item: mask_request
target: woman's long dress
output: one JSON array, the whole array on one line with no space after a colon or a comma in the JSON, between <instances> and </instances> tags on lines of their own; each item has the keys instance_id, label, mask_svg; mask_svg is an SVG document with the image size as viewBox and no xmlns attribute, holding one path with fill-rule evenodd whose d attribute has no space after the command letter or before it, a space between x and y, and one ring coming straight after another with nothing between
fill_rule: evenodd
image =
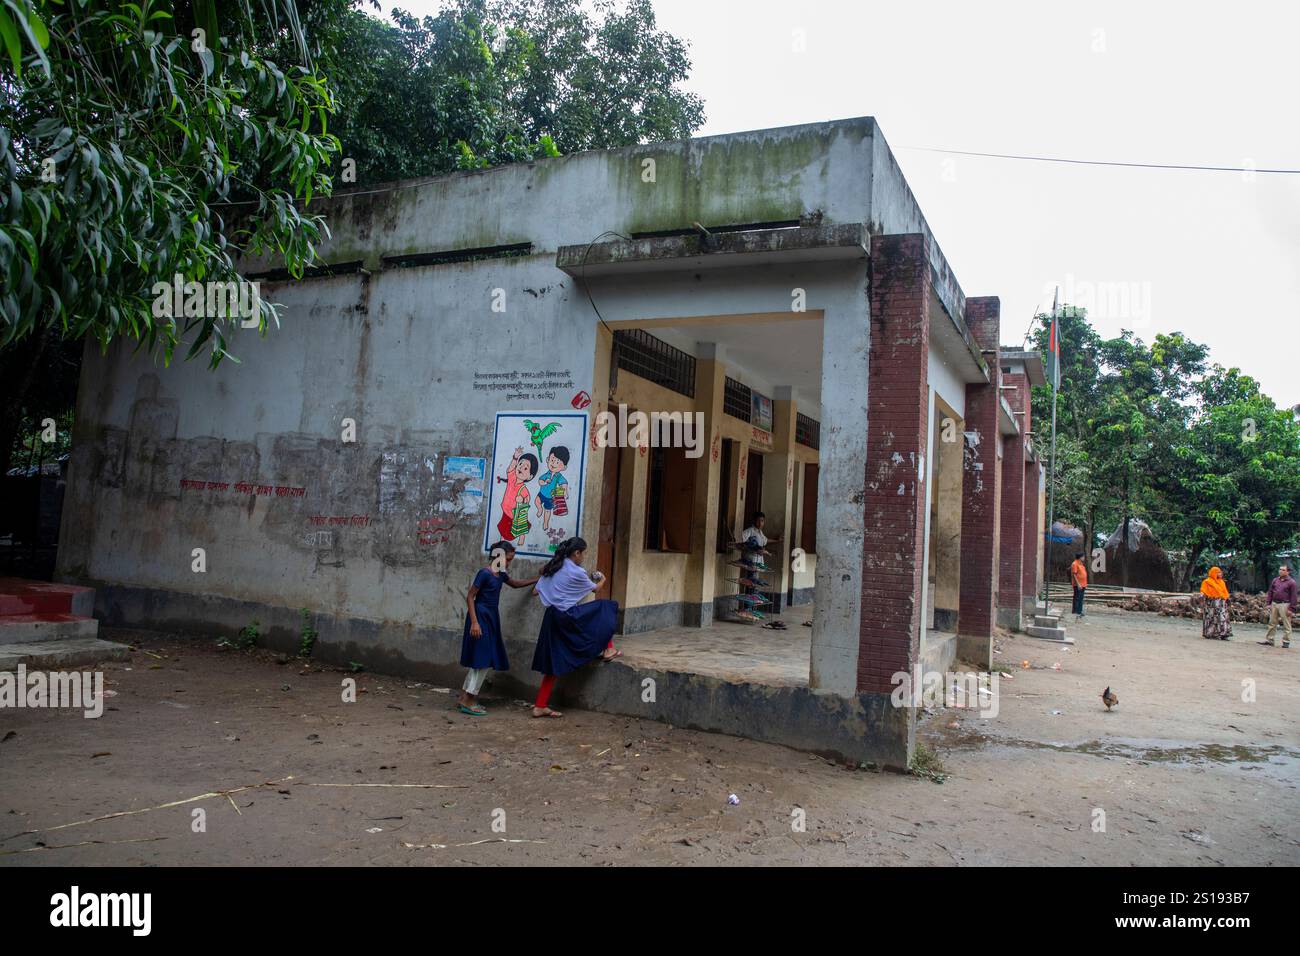
<instances>
[{"instance_id":1,"label":"woman's long dress","mask_svg":"<svg viewBox=\"0 0 1300 956\"><path fill-rule=\"evenodd\" d=\"M1203 636L1208 639L1226 639L1232 635L1232 630L1227 601L1221 598L1206 598L1204 605L1203 628Z\"/></svg>"}]
</instances>

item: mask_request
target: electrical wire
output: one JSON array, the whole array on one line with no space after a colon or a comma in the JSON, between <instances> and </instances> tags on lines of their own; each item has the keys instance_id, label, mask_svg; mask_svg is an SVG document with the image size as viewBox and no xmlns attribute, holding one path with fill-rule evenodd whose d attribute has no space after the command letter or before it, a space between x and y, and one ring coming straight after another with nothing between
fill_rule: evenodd
<instances>
[{"instance_id":1,"label":"electrical wire","mask_svg":"<svg viewBox=\"0 0 1300 956\"><path fill-rule=\"evenodd\" d=\"M1225 172L1300 175L1300 169L1284 168L1262 168L1185 164L1169 164L1079 159L972 151L920 146L900 146L896 148L954 155L1064 164L1129 168L1198 171L1218 171Z\"/></svg>"},{"instance_id":2,"label":"electrical wire","mask_svg":"<svg viewBox=\"0 0 1300 956\"><path fill-rule=\"evenodd\" d=\"M1300 168L1260 168L1189 164L1169 164L1120 161L1074 159L1069 158L973 151L923 146L902 145L895 148L953 155L1063 164L1131 168L1191 171L1208 171L1292 175L1300 175ZM343 191L324 198L347 198L374 195L426 185L428 181L426 177L369 190ZM235 201L223 200L210 203L209 206L232 206L257 204L261 200L249 200Z\"/></svg>"},{"instance_id":3,"label":"electrical wire","mask_svg":"<svg viewBox=\"0 0 1300 956\"><path fill-rule=\"evenodd\" d=\"M614 331L608 324L596 305L592 296L589 285L586 279L585 270L588 256L591 248L603 238L607 236L614 236L627 241L633 241L630 237L613 230L606 230L595 237L586 244L579 269L579 280L591 306L597 317L606 330L613 337Z\"/></svg>"}]
</instances>

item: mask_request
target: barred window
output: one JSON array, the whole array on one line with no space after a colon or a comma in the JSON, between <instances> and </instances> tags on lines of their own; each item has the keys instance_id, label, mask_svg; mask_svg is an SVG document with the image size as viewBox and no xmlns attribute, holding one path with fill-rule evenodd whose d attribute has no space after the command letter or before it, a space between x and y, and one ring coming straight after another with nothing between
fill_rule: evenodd
<instances>
[{"instance_id":1,"label":"barred window","mask_svg":"<svg viewBox=\"0 0 1300 956\"><path fill-rule=\"evenodd\" d=\"M820 441L820 422L800 413L796 414L795 442L814 449L819 449Z\"/></svg>"},{"instance_id":2,"label":"barred window","mask_svg":"<svg viewBox=\"0 0 1300 956\"><path fill-rule=\"evenodd\" d=\"M752 390L747 386L727 376L724 386L723 409L724 413L750 423L752 412Z\"/></svg>"},{"instance_id":3,"label":"barred window","mask_svg":"<svg viewBox=\"0 0 1300 956\"><path fill-rule=\"evenodd\" d=\"M614 331L614 364L616 368L626 370L640 377L690 398L695 397L696 367L696 358L678 349L640 329Z\"/></svg>"}]
</instances>

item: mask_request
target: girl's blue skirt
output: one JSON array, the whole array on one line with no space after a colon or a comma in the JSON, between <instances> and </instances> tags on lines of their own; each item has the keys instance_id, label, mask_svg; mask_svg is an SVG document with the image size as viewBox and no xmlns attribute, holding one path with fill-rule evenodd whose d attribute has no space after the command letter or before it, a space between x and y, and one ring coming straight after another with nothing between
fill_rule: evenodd
<instances>
[{"instance_id":1,"label":"girl's blue skirt","mask_svg":"<svg viewBox=\"0 0 1300 956\"><path fill-rule=\"evenodd\" d=\"M575 606L566 612L549 607L544 615L531 668L539 673L560 676L577 669L601 655L610 642L615 631L618 602L611 600L596 600Z\"/></svg>"},{"instance_id":2,"label":"girl's blue skirt","mask_svg":"<svg viewBox=\"0 0 1300 956\"><path fill-rule=\"evenodd\" d=\"M467 612L463 633L461 658L460 662L462 666L478 669L491 668L496 671L508 671L510 666L501 631L498 609L494 606L486 606L477 603L476 612L482 635L476 640L470 634L470 620Z\"/></svg>"}]
</instances>

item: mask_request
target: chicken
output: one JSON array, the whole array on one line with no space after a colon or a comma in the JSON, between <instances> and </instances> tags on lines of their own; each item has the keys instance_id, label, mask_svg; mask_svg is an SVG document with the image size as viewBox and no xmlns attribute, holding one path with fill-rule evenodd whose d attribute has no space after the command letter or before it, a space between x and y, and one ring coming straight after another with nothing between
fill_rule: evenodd
<instances>
[{"instance_id":1,"label":"chicken","mask_svg":"<svg viewBox=\"0 0 1300 956\"><path fill-rule=\"evenodd\" d=\"M1119 699L1117 695L1108 686L1102 693L1101 698L1108 712L1113 706L1118 705Z\"/></svg>"}]
</instances>

